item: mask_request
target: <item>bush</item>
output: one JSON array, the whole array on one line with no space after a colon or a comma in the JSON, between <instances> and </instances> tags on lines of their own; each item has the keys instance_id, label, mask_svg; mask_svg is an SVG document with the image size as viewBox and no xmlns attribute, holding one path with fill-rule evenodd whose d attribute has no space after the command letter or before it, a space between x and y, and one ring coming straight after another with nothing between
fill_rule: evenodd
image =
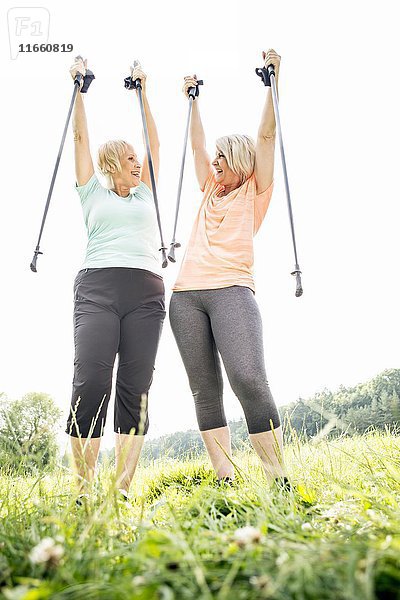
<instances>
[{"instance_id":1,"label":"bush","mask_svg":"<svg viewBox=\"0 0 400 600\"><path fill-rule=\"evenodd\" d=\"M18 471L29 473L44 467L52 470L58 458L58 446L56 441L57 425L62 413L49 395L42 393L28 393L21 399L11 401L3 395L0 399L0 466L13 472Z\"/></svg>"}]
</instances>

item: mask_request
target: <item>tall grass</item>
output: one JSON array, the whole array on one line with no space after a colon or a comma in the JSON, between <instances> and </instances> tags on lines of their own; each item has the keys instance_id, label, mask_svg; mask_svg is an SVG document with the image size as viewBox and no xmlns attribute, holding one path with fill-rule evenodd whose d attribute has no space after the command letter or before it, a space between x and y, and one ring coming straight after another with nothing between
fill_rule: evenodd
<instances>
[{"instance_id":1,"label":"tall grass","mask_svg":"<svg viewBox=\"0 0 400 600\"><path fill-rule=\"evenodd\" d=\"M260 462L252 452L244 450L236 454L235 461L240 469L234 486L218 486L206 457L182 460L160 459L138 469L131 491L131 506L122 502L114 491L112 463L101 464L91 497L83 507L76 507L73 474L63 467L53 474L42 473L35 478L3 472L0 477L0 596L9 599L39 600L43 598L59 599L203 599L350 600L400 600L400 445L398 436L388 431L384 433L371 432L363 436L311 443L295 440L284 450L291 481L296 488L290 493L267 485Z\"/></svg>"}]
</instances>

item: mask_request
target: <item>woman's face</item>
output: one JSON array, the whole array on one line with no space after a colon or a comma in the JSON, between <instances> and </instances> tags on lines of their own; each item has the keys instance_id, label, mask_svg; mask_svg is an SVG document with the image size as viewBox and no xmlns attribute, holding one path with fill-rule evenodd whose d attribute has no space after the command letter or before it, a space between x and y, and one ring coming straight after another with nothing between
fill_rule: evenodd
<instances>
[{"instance_id":1,"label":"woman's face","mask_svg":"<svg viewBox=\"0 0 400 600\"><path fill-rule=\"evenodd\" d=\"M140 183L141 165L134 150L132 146L128 145L124 154L120 158L120 162L122 171L115 174L113 178L115 183L116 178L118 179L119 183L125 185L130 188L138 186Z\"/></svg>"},{"instance_id":2,"label":"woman's face","mask_svg":"<svg viewBox=\"0 0 400 600\"><path fill-rule=\"evenodd\" d=\"M233 171L229 167L225 157L217 148L216 155L212 163L215 172L214 174L215 180L217 183L226 187L228 186L233 188L237 187L241 184L240 177Z\"/></svg>"}]
</instances>

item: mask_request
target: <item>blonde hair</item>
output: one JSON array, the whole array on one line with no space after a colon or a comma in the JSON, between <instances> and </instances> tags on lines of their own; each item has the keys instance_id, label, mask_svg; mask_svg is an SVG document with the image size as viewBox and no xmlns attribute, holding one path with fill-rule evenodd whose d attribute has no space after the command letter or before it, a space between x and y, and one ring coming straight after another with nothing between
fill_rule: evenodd
<instances>
[{"instance_id":1,"label":"blonde hair","mask_svg":"<svg viewBox=\"0 0 400 600\"><path fill-rule=\"evenodd\" d=\"M242 184L252 175L255 165L255 144L252 138L246 135L232 134L234 135L224 136L217 139L216 144L217 150L223 154L230 169L239 176Z\"/></svg>"},{"instance_id":2,"label":"blonde hair","mask_svg":"<svg viewBox=\"0 0 400 600\"><path fill-rule=\"evenodd\" d=\"M121 158L127 151L129 145L126 141L120 140L112 140L100 145L98 152L98 166L102 174L107 177L108 181L112 184L112 179L113 173L122 171L121 164Z\"/></svg>"}]
</instances>

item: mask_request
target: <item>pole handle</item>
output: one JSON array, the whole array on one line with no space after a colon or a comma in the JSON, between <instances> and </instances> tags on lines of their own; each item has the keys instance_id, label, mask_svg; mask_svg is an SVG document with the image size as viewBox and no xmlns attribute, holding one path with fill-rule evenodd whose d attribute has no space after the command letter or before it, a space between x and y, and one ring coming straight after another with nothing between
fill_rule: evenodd
<instances>
[{"instance_id":1,"label":"pole handle","mask_svg":"<svg viewBox=\"0 0 400 600\"><path fill-rule=\"evenodd\" d=\"M80 88L80 84L82 80L83 76L80 72L77 72L77 73L74 80L74 84L78 84ZM81 55L77 55L75 58L75 61L80 60L84 60L82 56Z\"/></svg>"},{"instance_id":2,"label":"pole handle","mask_svg":"<svg viewBox=\"0 0 400 600\"><path fill-rule=\"evenodd\" d=\"M95 78L95 76L91 70L87 69L86 68L86 72L85 76L78 72L74 80L74 84L78 84L81 93L86 93L88 90L92 82ZM75 58L75 60L84 60L82 56L78 54ZM83 83L81 88L81 84L82 78L83 76Z\"/></svg>"},{"instance_id":3,"label":"pole handle","mask_svg":"<svg viewBox=\"0 0 400 600\"><path fill-rule=\"evenodd\" d=\"M131 76L129 76L124 79L124 85L126 89L130 90L135 89L135 90L139 89L142 89L141 81L139 78L135 80L133 80ZM134 68L141 65L139 61L135 59L133 63Z\"/></svg>"},{"instance_id":4,"label":"pole handle","mask_svg":"<svg viewBox=\"0 0 400 600\"><path fill-rule=\"evenodd\" d=\"M131 76L127 76L129 77L124 78L124 87L129 90L136 89L134 90L141 89L142 91L142 87L140 79L133 80Z\"/></svg>"},{"instance_id":5,"label":"pole handle","mask_svg":"<svg viewBox=\"0 0 400 600\"><path fill-rule=\"evenodd\" d=\"M192 97L194 101L195 99L195 98L199 96L199 86L204 84L203 80L197 80L197 85L194 87L190 87L188 90L188 97Z\"/></svg>"},{"instance_id":6,"label":"pole handle","mask_svg":"<svg viewBox=\"0 0 400 600\"><path fill-rule=\"evenodd\" d=\"M141 81L139 78L134 81L134 82L135 89L139 89L138 88L142 89ZM139 61L136 59L135 58L133 66L136 67L141 66Z\"/></svg>"},{"instance_id":7,"label":"pole handle","mask_svg":"<svg viewBox=\"0 0 400 600\"><path fill-rule=\"evenodd\" d=\"M271 78L272 74L275 78L275 69L274 65L269 65L267 69L264 65L264 67L255 69L256 74L261 78L265 86L271 87Z\"/></svg>"}]
</instances>

